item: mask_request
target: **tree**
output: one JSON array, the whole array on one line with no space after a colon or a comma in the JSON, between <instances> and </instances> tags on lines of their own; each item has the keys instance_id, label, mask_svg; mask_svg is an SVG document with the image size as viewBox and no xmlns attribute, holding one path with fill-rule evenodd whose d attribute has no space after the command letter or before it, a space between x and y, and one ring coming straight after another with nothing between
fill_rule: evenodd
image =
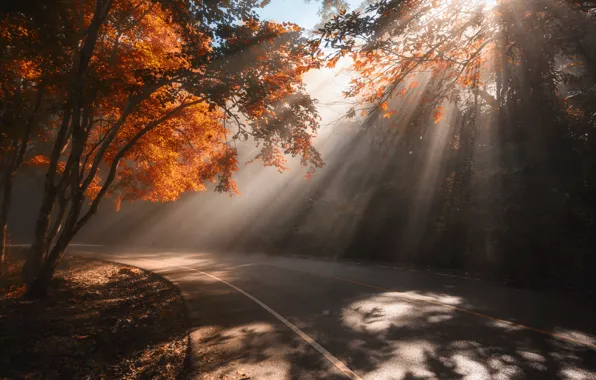
<instances>
[{"instance_id":1,"label":"tree","mask_svg":"<svg viewBox=\"0 0 596 380\"><path fill-rule=\"evenodd\" d=\"M33 117L39 107L41 94L43 90L39 84L39 75L38 68L32 65L26 54L27 47L17 50L15 46L30 45L26 31L17 20L9 20L4 16L2 24L1 49L6 52L0 61L0 84L2 90L0 101L2 108L1 118L0 177L0 274L4 268L4 258L7 240L7 230L6 226L11 199L13 177L24 157L34 121Z\"/></svg>"},{"instance_id":2,"label":"tree","mask_svg":"<svg viewBox=\"0 0 596 380\"><path fill-rule=\"evenodd\" d=\"M38 145L43 139L51 122L48 118L55 104L49 101L48 94L56 91L60 84L58 80L61 68L61 57L47 47L48 36L40 33L39 26L43 25L47 32L53 30L54 15L47 17L40 10L26 3L25 12L9 12L0 14L1 21L0 32L0 48L4 52L0 61L0 104L2 108L0 112L0 182L0 268L2 268L7 242L7 220L11 201L12 185L14 176L32 148L31 144L32 140ZM43 15L35 22L36 16Z\"/></svg>"},{"instance_id":3,"label":"tree","mask_svg":"<svg viewBox=\"0 0 596 380\"><path fill-rule=\"evenodd\" d=\"M592 98L594 82L594 28L593 3L580 1L500 1L491 8L488 2L449 0L427 1L379 0L361 11L342 12L325 24L312 46L326 54L331 67L344 55L351 58L355 78L345 96L356 98L356 104L346 116L363 115L365 130L386 148L385 168L374 186L379 190L370 202L351 250L360 253L363 244L374 241L379 250L395 250L401 259L452 266L474 265L501 266L498 270L521 281L560 279L574 283L588 282L592 257L586 247L595 244L589 232L594 206L590 195L593 185L593 110L587 103ZM383 190L389 183L398 183L391 191ZM381 233L389 221L392 227Z\"/></svg>"},{"instance_id":4,"label":"tree","mask_svg":"<svg viewBox=\"0 0 596 380\"><path fill-rule=\"evenodd\" d=\"M281 155L301 156L304 165L311 165L310 173L323 162L311 143L318 125L318 116L313 101L304 90L301 75L317 65L296 25L259 22L254 10L260 1L231 1L195 2L182 0L158 1L103 0L80 2L65 0L50 5L63 13L60 28L72 28L72 33L55 34L54 49L68 57L70 67L58 82L66 84L54 95L62 101L53 118L58 121L53 129L51 154L33 160L45 166L44 195L35 227L35 238L23 271L29 296L43 295L58 262L72 239L94 214L105 197L112 195L120 199L174 200L184 191L204 190L204 180L218 181L219 191L237 191L231 176L237 165L233 140L251 137L262 146L257 158L268 165L282 165Z\"/></svg>"}]
</instances>

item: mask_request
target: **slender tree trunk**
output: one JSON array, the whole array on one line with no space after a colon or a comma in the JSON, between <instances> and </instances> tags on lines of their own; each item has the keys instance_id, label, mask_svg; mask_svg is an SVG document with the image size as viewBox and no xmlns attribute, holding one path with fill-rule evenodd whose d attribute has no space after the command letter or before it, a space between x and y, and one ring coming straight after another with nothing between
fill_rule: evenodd
<instances>
[{"instance_id":1,"label":"slender tree trunk","mask_svg":"<svg viewBox=\"0 0 596 380\"><path fill-rule=\"evenodd\" d=\"M34 240L23 269L23 278L27 287L26 296L31 297L43 297L47 291L47 285L55 270L55 266L74 235L74 223L70 231L65 228L49 254L47 245L54 206L59 193L67 190L64 181L71 181L71 173L78 175L80 159L82 148L75 143L84 144L81 140L83 133L81 129L81 110L83 106L83 91L85 75L94 51L100 28L108 14L112 4L112 0L97 0L95 12L87 31L87 36L81 49L75 56L73 64L73 81L62 122L52 154L50 165L46 177L44 196L36 222ZM57 173L57 166L64 143L67 139L69 132L73 138L73 144L62 179L58 185L54 185L54 178ZM77 181L76 186L80 186Z\"/></svg>"},{"instance_id":2,"label":"slender tree trunk","mask_svg":"<svg viewBox=\"0 0 596 380\"><path fill-rule=\"evenodd\" d=\"M57 266L59 262L71 241L74 236L74 232L71 227L68 231L64 231L60 236L41 264L34 279L27 284L27 289L26 296L30 298L42 298L46 296L49 287L49 283L55 272Z\"/></svg>"},{"instance_id":3,"label":"slender tree trunk","mask_svg":"<svg viewBox=\"0 0 596 380\"><path fill-rule=\"evenodd\" d=\"M45 235L44 246L43 250L46 252L45 258L40 266L34 279L27 284L27 296L31 298L40 298L46 296L50 281L54 274L57 266L59 262L78 230L76 228L85 198L83 193L79 191L70 198L70 209L58 236L53 246L47 244L55 239L51 234L56 234L57 230L52 227L52 231L48 228ZM55 221L56 225L60 224L66 208L66 202L61 201L65 198L61 198L59 215L59 219ZM51 223L48 220L48 227Z\"/></svg>"},{"instance_id":4,"label":"slender tree trunk","mask_svg":"<svg viewBox=\"0 0 596 380\"><path fill-rule=\"evenodd\" d=\"M98 151L92 167L85 180L80 165L88 137L85 124L89 119L83 111L86 104L85 100L89 101L89 94L84 93L84 76L93 53L99 30L112 4L111 0L97 0L96 12L87 32L87 38L73 65L73 84L66 106L62 124L58 133L46 177L44 196L36 224L34 241L28 256L23 275L27 288L27 297L42 297L46 295L49 282L55 271L57 264L75 235L96 211L99 204L115 177L117 167L119 162L133 145L148 132L180 110L198 102L190 102L170 112L163 117L148 124L143 130L136 134L116 156L102 188L85 214L81 218L81 212L85 197L85 191L93 179L107 147L130 112L132 104L128 105L123 115L115 126L112 134ZM69 137L71 141L71 150L64 170L58 184L54 184L58 163L64 146ZM63 227L59 230L66 206L62 203L69 190L68 198L69 212ZM53 210L58 199L60 199L60 209L55 219L55 225L51 227Z\"/></svg>"},{"instance_id":5,"label":"slender tree trunk","mask_svg":"<svg viewBox=\"0 0 596 380\"><path fill-rule=\"evenodd\" d=\"M34 239L31 247L28 253L23 271L23 280L27 286L34 281L38 273L41 268L46 255L47 247L46 243L51 219L51 215L55 201L54 189L50 189L49 191L46 190L38 215L35 226Z\"/></svg>"},{"instance_id":6,"label":"slender tree trunk","mask_svg":"<svg viewBox=\"0 0 596 380\"><path fill-rule=\"evenodd\" d=\"M4 273L5 267L4 263L6 250L7 238L7 233L8 213L11 205L13 181L16 173L23 161L36 120L38 112L41 106L45 89L45 84L42 80L38 87L35 105L29 117L24 129L20 144L17 140L12 140L11 144L17 149L8 157L2 157L5 162L2 168L3 174L1 177L1 187L0 192L1 196L0 203L0 273Z\"/></svg>"},{"instance_id":7,"label":"slender tree trunk","mask_svg":"<svg viewBox=\"0 0 596 380\"><path fill-rule=\"evenodd\" d=\"M69 200L64 193L60 194L58 202L58 212L53 223L50 227L47 237L46 246L46 250L49 251L56 236L61 232L68 205Z\"/></svg>"},{"instance_id":8,"label":"slender tree trunk","mask_svg":"<svg viewBox=\"0 0 596 380\"><path fill-rule=\"evenodd\" d=\"M5 273L5 259L7 239L7 230L8 214L11 202L12 180L10 173L7 171L2 177L2 187L0 191L1 195L0 204L0 274Z\"/></svg>"}]
</instances>

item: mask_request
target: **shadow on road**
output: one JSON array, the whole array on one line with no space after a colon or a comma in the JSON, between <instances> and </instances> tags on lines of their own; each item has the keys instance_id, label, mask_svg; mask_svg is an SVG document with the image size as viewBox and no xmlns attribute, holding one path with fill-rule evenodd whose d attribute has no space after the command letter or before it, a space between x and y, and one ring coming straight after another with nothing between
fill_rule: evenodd
<instances>
[{"instance_id":1,"label":"shadow on road","mask_svg":"<svg viewBox=\"0 0 596 380\"><path fill-rule=\"evenodd\" d=\"M414 292L415 284L407 285L396 280L391 292L385 292L306 273L268 265L271 259L266 262L246 258L182 255L145 254L135 256L134 260L159 260L164 263L156 270L177 282L187 299L192 322L193 352L195 360L194 373L201 379L339 379L347 378L319 353L259 305L225 284L194 270L198 268L231 283L257 298L293 323L364 379L596 379L596 350L584 345L576 344L486 318L482 318L436 304L408 299L404 294L443 300L455 306L474 308L474 301L450 293L451 287L446 285L436 287L438 292L422 291ZM554 319L545 314L539 328L557 332L563 327L548 323ZM587 333L583 338L592 339Z\"/></svg>"}]
</instances>

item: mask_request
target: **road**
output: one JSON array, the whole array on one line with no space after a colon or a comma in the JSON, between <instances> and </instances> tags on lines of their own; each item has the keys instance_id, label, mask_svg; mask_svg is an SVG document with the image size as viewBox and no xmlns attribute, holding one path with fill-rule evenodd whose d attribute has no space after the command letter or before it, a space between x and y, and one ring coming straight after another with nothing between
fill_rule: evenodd
<instances>
[{"instance_id":1,"label":"road","mask_svg":"<svg viewBox=\"0 0 596 380\"><path fill-rule=\"evenodd\" d=\"M261 255L221 254L175 251L149 251L80 246L71 248L70 253L93 258L107 259L153 270L180 286L187 303L192 328L191 337L192 373L198 379L508 379L596 379L596 306L568 295L516 289L482 281L384 267Z\"/></svg>"}]
</instances>

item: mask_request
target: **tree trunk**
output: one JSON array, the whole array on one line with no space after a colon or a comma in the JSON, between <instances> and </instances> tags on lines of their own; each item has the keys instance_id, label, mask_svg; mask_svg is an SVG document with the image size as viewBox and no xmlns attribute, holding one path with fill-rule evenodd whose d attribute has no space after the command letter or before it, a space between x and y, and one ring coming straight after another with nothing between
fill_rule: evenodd
<instances>
[{"instance_id":1,"label":"tree trunk","mask_svg":"<svg viewBox=\"0 0 596 380\"><path fill-rule=\"evenodd\" d=\"M39 86L36 103L25 127L20 145L15 139L11 142L16 149L11 158L3 157L7 164L2 168L3 174L0 192L1 196L0 205L0 274L4 273L5 267L4 263L6 250L7 238L7 233L8 213L10 208L12 196L12 187L14 178L16 173L23 161L35 122L36 117L42 102L45 86L43 82Z\"/></svg>"},{"instance_id":2,"label":"tree trunk","mask_svg":"<svg viewBox=\"0 0 596 380\"><path fill-rule=\"evenodd\" d=\"M5 261L6 248L7 234L7 224L4 220L1 222L3 227L0 227L1 228L0 233L0 275L2 275L6 272ZM2 217L4 219L5 219L3 215Z\"/></svg>"},{"instance_id":3,"label":"tree trunk","mask_svg":"<svg viewBox=\"0 0 596 380\"><path fill-rule=\"evenodd\" d=\"M59 259L66 249L76 231L74 227L80 211L80 207L74 207L74 220L65 228L48 254L48 238L52 232L50 226L52 219L52 213L58 195L66 189L62 181L69 181L74 176L76 187L80 185L79 167L86 137L84 132L81 128L81 111L83 107L83 96L84 78L95 49L99 31L109 12L112 5L112 0L97 0L94 14L86 33L87 37L79 52L75 54L72 67L73 81L62 122L51 155L50 166L46 174L45 188L43 201L36 221L34 241L28 254L23 271L23 279L27 287L26 296L31 297L43 297L47 292L47 287L52 276ZM61 182L56 186L53 179L57 173L57 165L70 129L73 140L72 150L68 158Z\"/></svg>"},{"instance_id":4,"label":"tree trunk","mask_svg":"<svg viewBox=\"0 0 596 380\"><path fill-rule=\"evenodd\" d=\"M0 205L0 274L4 274L6 269L5 266L5 258L7 239L7 231L8 213L10 206L11 200L11 196L12 184L11 177L6 173L5 177L2 181L2 187Z\"/></svg>"},{"instance_id":5,"label":"tree trunk","mask_svg":"<svg viewBox=\"0 0 596 380\"><path fill-rule=\"evenodd\" d=\"M59 262L75 234L71 231L67 234L62 234L41 265L35 277L31 282L27 283L27 287L25 296L28 298L42 298L46 296L48 291L50 281L54 274L57 266Z\"/></svg>"},{"instance_id":6,"label":"tree trunk","mask_svg":"<svg viewBox=\"0 0 596 380\"><path fill-rule=\"evenodd\" d=\"M6 168L3 176L0 177L2 179L0 192L1 196L0 203L0 274L5 274L5 259L7 239L7 233L8 213L10 208L12 192L12 184L13 176L10 169Z\"/></svg>"},{"instance_id":7,"label":"tree trunk","mask_svg":"<svg viewBox=\"0 0 596 380\"><path fill-rule=\"evenodd\" d=\"M55 200L54 190L53 188L46 191L36 222L35 227L34 241L28 253L25 264L23 268L23 279L28 288L29 288L40 272L47 250L46 242L51 218L51 214Z\"/></svg>"},{"instance_id":8,"label":"tree trunk","mask_svg":"<svg viewBox=\"0 0 596 380\"><path fill-rule=\"evenodd\" d=\"M75 199L65 224L64 228L57 239L53 247L48 247L47 242L48 233L50 221L46 226L46 232L42 241L43 248L32 247L32 252L38 253L41 252L47 253L40 264L35 276L31 281L27 282L26 298L41 298L46 297L50 281L54 274L57 266L64 253L68 247L74 236L76 234L75 225L80 213L80 207L82 203L82 199Z\"/></svg>"}]
</instances>

